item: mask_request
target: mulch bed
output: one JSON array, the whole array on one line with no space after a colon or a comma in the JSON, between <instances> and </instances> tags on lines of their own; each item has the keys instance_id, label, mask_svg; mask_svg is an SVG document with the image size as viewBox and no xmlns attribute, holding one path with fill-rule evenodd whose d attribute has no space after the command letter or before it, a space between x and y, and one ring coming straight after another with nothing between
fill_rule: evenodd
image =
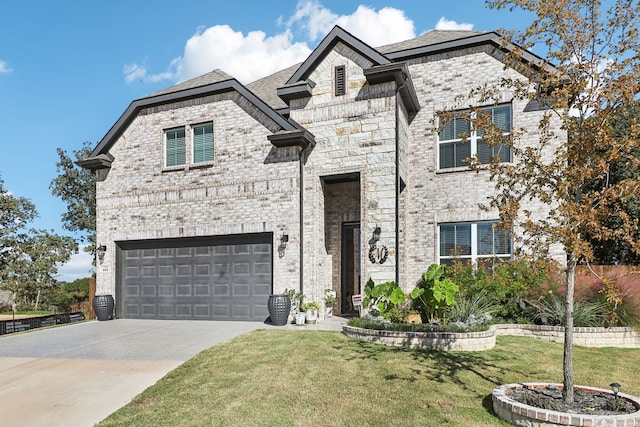
<instances>
[{"instance_id":1,"label":"mulch bed","mask_svg":"<svg viewBox=\"0 0 640 427\"><path fill-rule=\"evenodd\" d=\"M520 388L507 391L506 395L510 398L520 403L543 409L576 414L605 415L620 415L629 414L638 411L632 402L624 398L616 396L610 393L587 391L579 389L575 389L574 394L574 404L565 403L562 396L562 389L554 386L547 386L543 388Z\"/></svg>"}]
</instances>

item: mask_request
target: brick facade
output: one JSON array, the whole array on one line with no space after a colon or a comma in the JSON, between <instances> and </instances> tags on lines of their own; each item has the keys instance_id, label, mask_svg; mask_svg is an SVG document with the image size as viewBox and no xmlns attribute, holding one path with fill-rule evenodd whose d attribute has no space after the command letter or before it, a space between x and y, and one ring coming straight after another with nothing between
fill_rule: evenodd
<instances>
[{"instance_id":1,"label":"brick facade","mask_svg":"<svg viewBox=\"0 0 640 427\"><path fill-rule=\"evenodd\" d=\"M283 110L282 101L266 97L264 102L233 80L192 81L140 101L140 109L125 113L115 128L121 132L107 135L92 154L93 159L109 154L108 166L94 166L98 173L97 196L97 243L107 245L106 256L98 264L97 293L116 293L118 280L117 248L120 241L261 233L273 234L273 293L303 287L307 299L322 300L326 288L334 289L341 298L342 252L341 223L360 223L359 271L362 285L371 277L376 283L398 279L401 286L408 292L430 264L438 262L438 224L445 222L472 222L497 219L497 213L478 209L495 190L487 171L473 172L461 168L437 170L437 111L468 107L470 100L460 101L474 86L496 83L500 77L523 78L513 70L504 68L499 45L488 43L467 46L456 38L452 49L408 57L404 62L408 75L401 73L404 83L392 78L376 81L366 73L388 59L338 28L319 46L326 50L313 55L296 70L309 87L301 96L296 85ZM205 122L214 122L214 162L164 169L164 130L185 126L189 146L189 127ZM504 90L498 101L512 105L513 128L526 130L523 143L534 143L541 111L526 111L527 104ZM269 136L295 131L295 126L313 136L313 145L270 143ZM371 263L368 253L375 229L381 230L377 245L388 248L385 263ZM334 69L344 65L346 73L346 94L334 95ZM545 215L546 205L527 206L538 215ZM257 93L268 78L249 86ZM285 247L278 251L283 234L289 236ZM218 92L206 89L233 82ZM279 87L288 88L293 82L280 81ZM417 108L406 99L416 98Z\"/></svg>"}]
</instances>

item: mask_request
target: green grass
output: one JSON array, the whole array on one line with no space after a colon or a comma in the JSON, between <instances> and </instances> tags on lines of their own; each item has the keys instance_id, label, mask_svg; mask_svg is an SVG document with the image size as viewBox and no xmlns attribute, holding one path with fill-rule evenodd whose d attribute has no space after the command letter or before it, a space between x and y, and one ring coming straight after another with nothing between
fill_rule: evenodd
<instances>
[{"instance_id":1,"label":"green grass","mask_svg":"<svg viewBox=\"0 0 640 427\"><path fill-rule=\"evenodd\" d=\"M494 387L506 383L532 381L562 382L562 345L521 337L498 337L496 348L483 352L437 352L388 347L360 342L337 332L308 331L259 330L204 351L175 370L102 422L98 426L360 426L508 426L493 415L491 408L491 394ZM576 347L574 361L575 383L606 388L613 380L623 384L623 392L640 395L640 372L637 368L640 349L597 349Z\"/></svg>"}]
</instances>

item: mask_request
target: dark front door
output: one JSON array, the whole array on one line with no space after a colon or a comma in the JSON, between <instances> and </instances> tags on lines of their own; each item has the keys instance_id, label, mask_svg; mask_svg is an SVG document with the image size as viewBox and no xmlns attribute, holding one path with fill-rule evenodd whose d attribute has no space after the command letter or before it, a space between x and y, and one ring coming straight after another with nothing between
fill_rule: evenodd
<instances>
[{"instance_id":1,"label":"dark front door","mask_svg":"<svg viewBox=\"0 0 640 427\"><path fill-rule=\"evenodd\" d=\"M352 296L361 292L360 237L360 222L344 222L341 228L341 315L354 315L358 314L358 309L352 306Z\"/></svg>"}]
</instances>

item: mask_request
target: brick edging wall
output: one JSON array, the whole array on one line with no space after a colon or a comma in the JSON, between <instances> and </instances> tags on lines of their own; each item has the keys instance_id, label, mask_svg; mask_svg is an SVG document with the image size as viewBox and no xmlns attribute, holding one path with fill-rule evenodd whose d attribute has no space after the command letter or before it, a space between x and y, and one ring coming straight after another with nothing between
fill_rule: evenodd
<instances>
[{"instance_id":1,"label":"brick edging wall","mask_svg":"<svg viewBox=\"0 0 640 427\"><path fill-rule=\"evenodd\" d=\"M447 351L481 351L495 347L496 336L502 335L525 336L552 342L562 343L564 339L564 327L556 326L522 325L516 324L502 324L491 326L487 331L463 333L437 332L408 332L366 329L343 325L343 333L347 336L368 342L392 346ZM635 329L626 327L606 328L594 328L574 328L574 344L589 347L603 347L640 348L640 337Z\"/></svg>"},{"instance_id":2,"label":"brick edging wall","mask_svg":"<svg viewBox=\"0 0 640 427\"><path fill-rule=\"evenodd\" d=\"M543 409L517 402L507 396L507 392L513 389L531 388L533 389L551 386L562 389L563 384L535 383L519 383L499 386L493 390L492 397L493 409L498 417L515 425L523 425L534 427L557 426L640 426L640 410L630 414L610 415L600 415L578 414ZM577 385L575 387L582 390L599 393L611 394L611 390ZM640 408L640 398L619 392L618 396L631 401L636 408Z\"/></svg>"}]
</instances>

